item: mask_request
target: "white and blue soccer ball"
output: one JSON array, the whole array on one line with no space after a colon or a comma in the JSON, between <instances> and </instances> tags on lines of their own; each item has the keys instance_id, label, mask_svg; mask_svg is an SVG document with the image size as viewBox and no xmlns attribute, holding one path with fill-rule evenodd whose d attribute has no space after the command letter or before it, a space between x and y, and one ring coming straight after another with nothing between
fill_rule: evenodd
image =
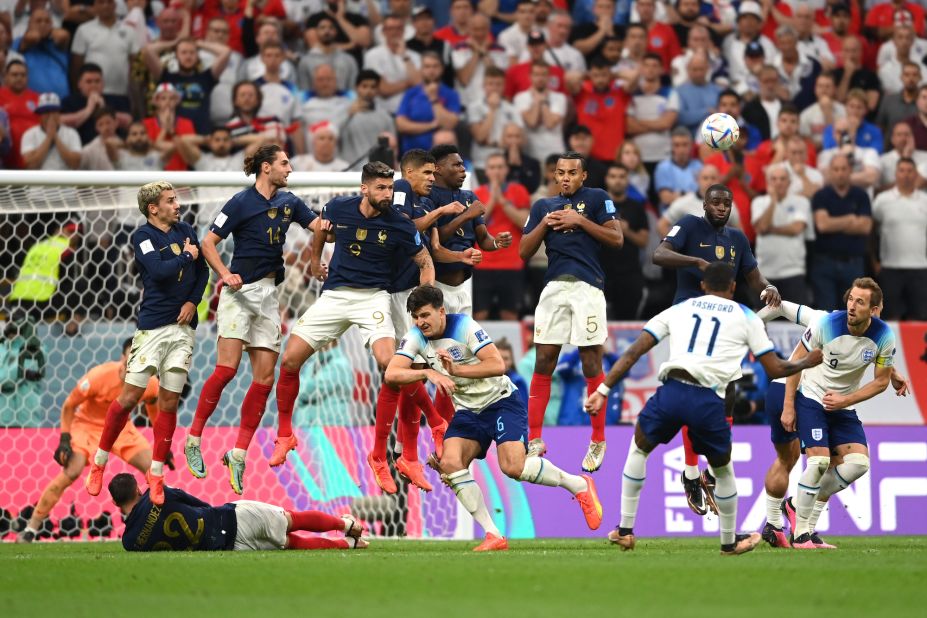
<instances>
[{"instance_id":1,"label":"white and blue soccer ball","mask_svg":"<svg viewBox=\"0 0 927 618\"><path fill-rule=\"evenodd\" d=\"M739 140L740 130L737 120L728 114L722 113L714 113L707 118L702 125L701 130L702 140L712 149L725 151L729 149Z\"/></svg>"}]
</instances>

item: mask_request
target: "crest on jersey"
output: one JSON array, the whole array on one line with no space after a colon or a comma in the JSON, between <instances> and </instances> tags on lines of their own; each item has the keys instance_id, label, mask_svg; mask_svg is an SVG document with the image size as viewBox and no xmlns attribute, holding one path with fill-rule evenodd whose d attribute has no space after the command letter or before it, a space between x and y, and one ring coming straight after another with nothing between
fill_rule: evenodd
<instances>
[{"instance_id":1,"label":"crest on jersey","mask_svg":"<svg viewBox=\"0 0 927 618\"><path fill-rule=\"evenodd\" d=\"M267 214L270 219L275 219L277 216L278 212L278 208L277 207L273 207L268 210Z\"/></svg>"},{"instance_id":2,"label":"crest on jersey","mask_svg":"<svg viewBox=\"0 0 927 618\"><path fill-rule=\"evenodd\" d=\"M455 361L463 361L463 353L459 346L454 346L448 349L450 354Z\"/></svg>"},{"instance_id":3,"label":"crest on jersey","mask_svg":"<svg viewBox=\"0 0 927 618\"><path fill-rule=\"evenodd\" d=\"M181 254L181 248L179 244L177 243L171 243L170 247L173 253L178 256Z\"/></svg>"},{"instance_id":4,"label":"crest on jersey","mask_svg":"<svg viewBox=\"0 0 927 618\"><path fill-rule=\"evenodd\" d=\"M563 210L569 210L573 209L573 204L571 203L567 203L563 205Z\"/></svg>"},{"instance_id":5,"label":"crest on jersey","mask_svg":"<svg viewBox=\"0 0 927 618\"><path fill-rule=\"evenodd\" d=\"M454 233L459 236L464 237L464 232L462 228L457 228L456 232Z\"/></svg>"},{"instance_id":6,"label":"crest on jersey","mask_svg":"<svg viewBox=\"0 0 927 618\"><path fill-rule=\"evenodd\" d=\"M811 432L812 438L817 441L822 440L823 436L823 430L820 428L813 428Z\"/></svg>"},{"instance_id":7,"label":"crest on jersey","mask_svg":"<svg viewBox=\"0 0 927 618\"><path fill-rule=\"evenodd\" d=\"M366 239L367 235L367 231L366 229L358 228L356 231L356 239L360 241L364 241Z\"/></svg>"},{"instance_id":8,"label":"crest on jersey","mask_svg":"<svg viewBox=\"0 0 927 618\"><path fill-rule=\"evenodd\" d=\"M292 213L292 209L290 207L286 206L285 206L283 210L283 220L284 222L288 222L291 218Z\"/></svg>"},{"instance_id":9,"label":"crest on jersey","mask_svg":"<svg viewBox=\"0 0 927 618\"><path fill-rule=\"evenodd\" d=\"M387 239L387 231L385 230L380 230L378 233L378 240L379 244L384 245Z\"/></svg>"},{"instance_id":10,"label":"crest on jersey","mask_svg":"<svg viewBox=\"0 0 927 618\"><path fill-rule=\"evenodd\" d=\"M577 212L581 214L583 214L586 207L586 206L584 202L580 202L576 207Z\"/></svg>"},{"instance_id":11,"label":"crest on jersey","mask_svg":"<svg viewBox=\"0 0 927 618\"><path fill-rule=\"evenodd\" d=\"M735 256L735 249L732 245L730 248L730 255L733 260Z\"/></svg>"},{"instance_id":12,"label":"crest on jersey","mask_svg":"<svg viewBox=\"0 0 927 618\"><path fill-rule=\"evenodd\" d=\"M720 260L724 258L725 252L725 250L723 246L716 246L715 248L715 252L716 258Z\"/></svg>"},{"instance_id":13,"label":"crest on jersey","mask_svg":"<svg viewBox=\"0 0 927 618\"><path fill-rule=\"evenodd\" d=\"M871 350L867 349L862 352L862 359L864 363L868 363L872 362L875 356L875 352Z\"/></svg>"}]
</instances>

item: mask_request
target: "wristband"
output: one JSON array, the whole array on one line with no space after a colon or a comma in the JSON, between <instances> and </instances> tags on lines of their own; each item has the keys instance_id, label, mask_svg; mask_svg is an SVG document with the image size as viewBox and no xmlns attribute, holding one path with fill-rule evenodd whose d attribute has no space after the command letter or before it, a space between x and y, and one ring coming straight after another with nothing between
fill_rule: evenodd
<instances>
[{"instance_id":1,"label":"wristband","mask_svg":"<svg viewBox=\"0 0 927 618\"><path fill-rule=\"evenodd\" d=\"M610 388L603 382L597 387L596 392L602 395L607 397L608 396L610 392Z\"/></svg>"},{"instance_id":2,"label":"wristband","mask_svg":"<svg viewBox=\"0 0 927 618\"><path fill-rule=\"evenodd\" d=\"M495 238L494 237L493 242L494 249L498 249L499 248L497 242Z\"/></svg>"}]
</instances>

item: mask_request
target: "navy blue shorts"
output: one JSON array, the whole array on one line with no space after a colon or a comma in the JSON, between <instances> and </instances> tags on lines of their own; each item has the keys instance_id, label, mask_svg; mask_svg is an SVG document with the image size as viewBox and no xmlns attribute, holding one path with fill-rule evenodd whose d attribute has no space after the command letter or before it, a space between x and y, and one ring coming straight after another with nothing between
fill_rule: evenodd
<instances>
[{"instance_id":1,"label":"navy blue shorts","mask_svg":"<svg viewBox=\"0 0 927 618\"><path fill-rule=\"evenodd\" d=\"M854 410L844 410L832 412L825 411L823 405L799 392L796 396L796 410L798 429L804 448L815 447L825 447L833 449L840 445L852 443L868 445L862 424Z\"/></svg>"},{"instance_id":2,"label":"navy blue shorts","mask_svg":"<svg viewBox=\"0 0 927 618\"><path fill-rule=\"evenodd\" d=\"M688 434L695 452L706 456L728 454L731 449L731 428L726 418L724 401L711 389L687 384L671 379L657 389L656 393L648 400L637 421L647 439L653 444L667 443L671 441L684 425L688 427Z\"/></svg>"},{"instance_id":3,"label":"navy blue shorts","mask_svg":"<svg viewBox=\"0 0 927 618\"><path fill-rule=\"evenodd\" d=\"M516 391L494 403L479 413L464 409L457 409L443 439L458 438L476 441L480 444L481 450L478 459L484 458L493 440L497 445L506 442L518 441L527 446L528 425L527 406Z\"/></svg>"},{"instance_id":4,"label":"navy blue shorts","mask_svg":"<svg viewBox=\"0 0 927 618\"><path fill-rule=\"evenodd\" d=\"M780 382L770 382L767 389L765 404L765 409L770 425L771 441L775 444L785 444L790 442L799 438L799 433L796 431L790 432L785 430L781 422L781 416L784 404L785 384Z\"/></svg>"}]
</instances>

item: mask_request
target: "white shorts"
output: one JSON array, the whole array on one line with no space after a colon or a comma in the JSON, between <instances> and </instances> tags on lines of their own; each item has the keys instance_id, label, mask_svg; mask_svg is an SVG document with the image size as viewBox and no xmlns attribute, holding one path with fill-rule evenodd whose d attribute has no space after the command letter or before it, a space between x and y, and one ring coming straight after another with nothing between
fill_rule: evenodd
<instances>
[{"instance_id":1,"label":"white shorts","mask_svg":"<svg viewBox=\"0 0 927 618\"><path fill-rule=\"evenodd\" d=\"M534 343L558 345L571 344L579 347L603 345L607 338L606 303L603 291L585 282L576 280L555 280L547 283L541 294L534 318Z\"/></svg>"},{"instance_id":2,"label":"white shorts","mask_svg":"<svg viewBox=\"0 0 927 618\"><path fill-rule=\"evenodd\" d=\"M471 293L472 279L469 279L457 286L452 286L436 281L435 286L443 291L444 297L444 306L447 314L459 314L472 315L472 297Z\"/></svg>"},{"instance_id":3,"label":"white shorts","mask_svg":"<svg viewBox=\"0 0 927 618\"><path fill-rule=\"evenodd\" d=\"M237 521L237 531L234 543L233 549L238 551L255 550L277 550L286 548L287 540L287 518L283 508L261 502L246 500L233 502Z\"/></svg>"},{"instance_id":4,"label":"white shorts","mask_svg":"<svg viewBox=\"0 0 927 618\"><path fill-rule=\"evenodd\" d=\"M358 327L368 347L378 340L384 338L394 338L395 334L391 313L390 294L384 290L374 289L359 289L342 287L332 290L325 290L318 299L297 321L291 333L304 340L316 351L338 338L354 324Z\"/></svg>"},{"instance_id":5,"label":"white shorts","mask_svg":"<svg viewBox=\"0 0 927 618\"><path fill-rule=\"evenodd\" d=\"M194 330L188 325L171 324L151 330L138 330L134 336L128 360L125 382L140 388L146 388L152 375L158 375L161 388L177 393L182 391L191 365L194 342Z\"/></svg>"},{"instance_id":6,"label":"white shorts","mask_svg":"<svg viewBox=\"0 0 927 618\"><path fill-rule=\"evenodd\" d=\"M216 322L219 336L224 338L242 340L248 348L265 348L279 353L281 345L281 325L279 303L279 289L271 279L266 278L243 285L237 292L223 286L218 303Z\"/></svg>"}]
</instances>

